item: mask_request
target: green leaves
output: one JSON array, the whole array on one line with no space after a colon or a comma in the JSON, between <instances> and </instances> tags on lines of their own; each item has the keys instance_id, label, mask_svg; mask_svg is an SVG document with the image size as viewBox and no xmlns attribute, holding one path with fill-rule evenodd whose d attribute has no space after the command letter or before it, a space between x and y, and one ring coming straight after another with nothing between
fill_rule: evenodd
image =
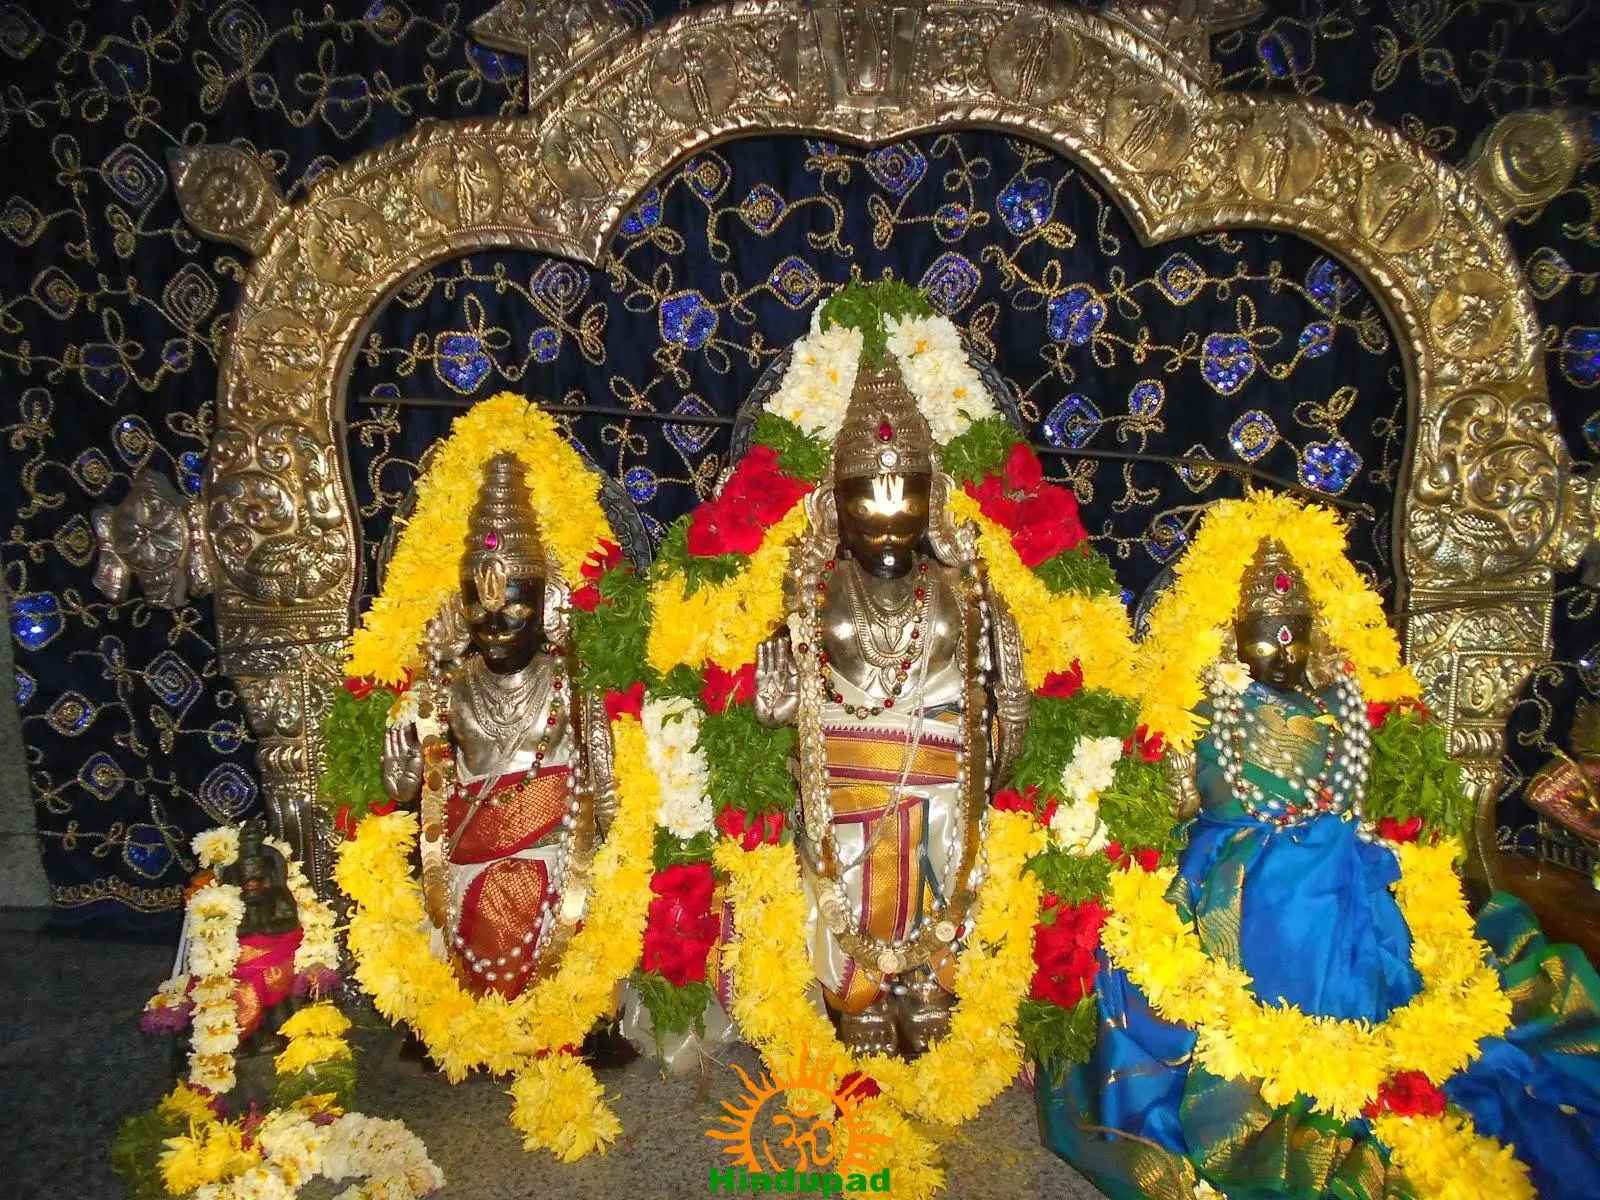
<instances>
[{"instance_id":1,"label":"green leaves","mask_svg":"<svg viewBox=\"0 0 1600 1200\"><path fill-rule=\"evenodd\" d=\"M870 368L880 366L887 355L887 334L884 328L884 319L934 315L932 305L920 290L902 281L885 278L871 283L853 282L834 294L823 306L820 313L820 325L825 329L836 325L858 330L863 336L862 364Z\"/></svg>"},{"instance_id":2,"label":"green leaves","mask_svg":"<svg viewBox=\"0 0 1600 1200\"><path fill-rule=\"evenodd\" d=\"M770 447L777 455L780 467L786 474L815 484L823 478L829 464L831 449L824 441L809 436L792 422L774 413L764 411L758 416L753 433L754 442Z\"/></svg>"},{"instance_id":3,"label":"green leaves","mask_svg":"<svg viewBox=\"0 0 1600 1200\"><path fill-rule=\"evenodd\" d=\"M720 714L706 713L702 719L697 747L705 756L709 774L709 791L715 812L731 805L753 816L773 811L789 811L794 804L795 788L788 769L788 759L793 747L794 731L788 728L768 728L759 723L751 704L731 704Z\"/></svg>"},{"instance_id":4,"label":"green leaves","mask_svg":"<svg viewBox=\"0 0 1600 1200\"><path fill-rule=\"evenodd\" d=\"M1052 593L1074 592L1086 595L1107 594L1120 595L1121 586L1108 559L1085 543L1060 553L1040 564L1034 571Z\"/></svg>"},{"instance_id":5,"label":"green leaves","mask_svg":"<svg viewBox=\"0 0 1600 1200\"><path fill-rule=\"evenodd\" d=\"M109 1150L112 1169L123 1181L129 1200L171 1200L160 1171L160 1157L165 1139L187 1133L187 1126L176 1119L166 1118L156 1108L125 1119L120 1125Z\"/></svg>"},{"instance_id":6,"label":"green leaves","mask_svg":"<svg viewBox=\"0 0 1600 1200\"><path fill-rule=\"evenodd\" d=\"M577 658L575 681L579 688L599 693L624 690L640 679L649 683L654 673L648 665L646 650L651 611L647 583L630 569L622 568L609 571L596 585L605 601L588 613L574 606L569 617Z\"/></svg>"},{"instance_id":7,"label":"green leaves","mask_svg":"<svg viewBox=\"0 0 1600 1200\"><path fill-rule=\"evenodd\" d=\"M1019 1006L1018 1033L1027 1052L1042 1068L1055 1074L1071 1066L1088 1061L1097 1041L1097 1007L1095 998L1091 993L1069 1009L1044 1000L1026 1000Z\"/></svg>"},{"instance_id":8,"label":"green leaves","mask_svg":"<svg viewBox=\"0 0 1600 1200\"><path fill-rule=\"evenodd\" d=\"M698 1035L704 1035L704 1013L712 997L710 986L703 982L690 982L678 988L656 971L635 971L630 981L650 1013L657 1038L666 1033L684 1033L693 1027Z\"/></svg>"},{"instance_id":9,"label":"green leaves","mask_svg":"<svg viewBox=\"0 0 1600 1200\"><path fill-rule=\"evenodd\" d=\"M1023 439L1003 417L993 416L974 421L967 430L950 441L940 452L941 464L959 485L980 481L988 475L1001 469L1012 447Z\"/></svg>"},{"instance_id":10,"label":"green leaves","mask_svg":"<svg viewBox=\"0 0 1600 1200\"><path fill-rule=\"evenodd\" d=\"M1375 821L1389 816L1401 821L1414 815L1422 819L1426 832L1436 832L1453 837L1466 837L1474 812L1463 787L1460 766L1448 756L1444 731L1439 724L1422 720L1413 710L1391 709L1382 725L1372 731L1372 758L1365 804L1368 817Z\"/></svg>"},{"instance_id":11,"label":"green leaves","mask_svg":"<svg viewBox=\"0 0 1600 1200\"><path fill-rule=\"evenodd\" d=\"M680 838L663 828L657 827L652 859L653 870L658 873L675 865L711 861L716 834L712 831L703 832L688 840Z\"/></svg>"},{"instance_id":12,"label":"green leaves","mask_svg":"<svg viewBox=\"0 0 1600 1200\"><path fill-rule=\"evenodd\" d=\"M364 699L358 699L341 686L335 692L324 724L325 752L317 788L320 801L334 810L347 806L358 819L370 805L384 802L387 798L382 779L382 749L388 711L395 699L395 694L383 688L374 688Z\"/></svg>"},{"instance_id":13,"label":"green leaves","mask_svg":"<svg viewBox=\"0 0 1600 1200\"><path fill-rule=\"evenodd\" d=\"M316 1063L290 1075L277 1077L272 1094L272 1102L275 1107L283 1108L306 1096L333 1092L340 1107L350 1108L353 1103L357 1077L356 1063L352 1057Z\"/></svg>"}]
</instances>

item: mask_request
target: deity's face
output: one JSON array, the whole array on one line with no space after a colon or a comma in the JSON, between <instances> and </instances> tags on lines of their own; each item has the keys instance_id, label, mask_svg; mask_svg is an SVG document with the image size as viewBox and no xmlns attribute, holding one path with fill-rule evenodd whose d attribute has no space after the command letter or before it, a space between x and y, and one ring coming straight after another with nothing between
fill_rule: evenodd
<instances>
[{"instance_id":1,"label":"deity's face","mask_svg":"<svg viewBox=\"0 0 1600 1200\"><path fill-rule=\"evenodd\" d=\"M496 581L482 572L464 574L462 581L462 597L472 645L481 655L488 669L497 674L512 674L527 666L540 649L543 638L544 579L536 575L504 576Z\"/></svg>"},{"instance_id":2,"label":"deity's face","mask_svg":"<svg viewBox=\"0 0 1600 1200\"><path fill-rule=\"evenodd\" d=\"M1254 613L1240 618L1235 625L1239 657L1256 681L1285 690L1299 690L1306 681L1311 642L1311 619L1305 615L1278 615Z\"/></svg>"},{"instance_id":3,"label":"deity's face","mask_svg":"<svg viewBox=\"0 0 1600 1200\"><path fill-rule=\"evenodd\" d=\"M931 476L927 471L905 474L883 474L873 477L848 478L834 485L840 542L868 574L889 580L905 576L912 569L917 549L929 531Z\"/></svg>"}]
</instances>

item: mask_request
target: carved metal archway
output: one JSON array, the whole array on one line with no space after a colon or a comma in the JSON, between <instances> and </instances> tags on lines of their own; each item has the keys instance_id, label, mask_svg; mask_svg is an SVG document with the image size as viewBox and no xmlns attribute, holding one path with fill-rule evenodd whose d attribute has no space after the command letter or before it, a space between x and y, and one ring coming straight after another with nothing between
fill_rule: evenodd
<instances>
[{"instance_id":1,"label":"carved metal archway","mask_svg":"<svg viewBox=\"0 0 1600 1200\"><path fill-rule=\"evenodd\" d=\"M1480 856L1493 860L1493 802L1507 716L1525 677L1551 652L1552 569L1573 563L1595 533L1600 502L1587 479L1575 477L1552 419L1534 307L1501 222L1554 197L1569 181L1581 151L1576 131L1559 113L1519 114L1497 124L1464 170L1440 162L1390 128L1342 105L1216 92L1205 46L1224 4L1115 4L1098 14L1027 0L731 0L635 32L602 0L566 0L525 16L521 0L509 0L475 26L481 37L530 54L530 112L518 118L429 123L324 175L292 206L260 163L232 147L200 147L173 156L184 216L199 230L255 254L230 331L205 495L221 650L260 741L259 762L272 818L324 875L326 831L314 828L318 727L353 620L359 573L358 537L342 423L345 386L357 344L382 304L412 275L443 259L488 248L517 247L598 264L632 198L693 150L745 134L800 131L869 145L937 128L982 127L1030 138L1083 165L1116 197L1145 243L1233 226L1284 230L1320 244L1350 265L1379 299L1400 338L1410 393L1407 469L1395 516L1407 655L1466 762L1479 799Z\"/></svg>"}]
</instances>

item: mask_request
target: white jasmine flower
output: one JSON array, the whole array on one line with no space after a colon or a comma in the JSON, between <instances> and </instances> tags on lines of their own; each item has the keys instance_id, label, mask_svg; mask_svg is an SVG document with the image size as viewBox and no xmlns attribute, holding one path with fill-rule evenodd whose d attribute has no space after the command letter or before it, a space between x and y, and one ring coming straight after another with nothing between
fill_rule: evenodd
<instances>
[{"instance_id":1,"label":"white jasmine flower","mask_svg":"<svg viewBox=\"0 0 1600 1200\"><path fill-rule=\"evenodd\" d=\"M212 870L232 864L237 858L239 847L239 829L234 826L223 825L200 833L192 840L192 847L202 868Z\"/></svg>"},{"instance_id":2,"label":"white jasmine flower","mask_svg":"<svg viewBox=\"0 0 1600 1200\"><path fill-rule=\"evenodd\" d=\"M1114 781L1115 764L1123 756L1122 741L1114 736L1096 737L1081 736L1075 745L1073 755L1063 772L1062 787L1066 794L1076 800L1092 800Z\"/></svg>"},{"instance_id":3,"label":"white jasmine flower","mask_svg":"<svg viewBox=\"0 0 1600 1200\"><path fill-rule=\"evenodd\" d=\"M647 700L641 713L646 739L647 757L656 775L660 794L658 822L674 835L687 840L713 827L713 814L709 791L709 774L703 755L695 748L699 734L699 710L685 698Z\"/></svg>"},{"instance_id":4,"label":"white jasmine flower","mask_svg":"<svg viewBox=\"0 0 1600 1200\"><path fill-rule=\"evenodd\" d=\"M1088 857L1101 851L1108 844L1108 833L1099 816L1097 805L1090 800L1078 799L1058 806L1049 824L1050 831L1057 844L1069 854L1078 857Z\"/></svg>"},{"instance_id":5,"label":"white jasmine flower","mask_svg":"<svg viewBox=\"0 0 1600 1200\"><path fill-rule=\"evenodd\" d=\"M1213 669L1219 682L1232 693L1242 693L1248 688L1252 680L1248 667L1238 660L1218 660Z\"/></svg>"}]
</instances>

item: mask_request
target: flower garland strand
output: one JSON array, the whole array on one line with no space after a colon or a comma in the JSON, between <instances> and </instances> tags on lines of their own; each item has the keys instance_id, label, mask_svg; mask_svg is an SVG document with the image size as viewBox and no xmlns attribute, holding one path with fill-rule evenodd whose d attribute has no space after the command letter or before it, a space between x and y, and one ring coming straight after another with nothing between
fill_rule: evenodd
<instances>
[{"instance_id":1,"label":"flower garland strand","mask_svg":"<svg viewBox=\"0 0 1600 1200\"><path fill-rule=\"evenodd\" d=\"M395 685L419 665L424 628L459 585L454 570L440 566L441 549L463 547L484 464L498 453L515 452L529 473L531 496L542 536L565 580L576 581L595 546L614 537L598 501L599 478L564 437L555 421L531 402L508 391L476 404L456 420L425 475L417 482L417 505L401 536L387 571L382 592L373 602L351 642L345 674ZM541 486L532 480L556 480Z\"/></svg>"},{"instance_id":2,"label":"flower garland strand","mask_svg":"<svg viewBox=\"0 0 1600 1200\"><path fill-rule=\"evenodd\" d=\"M1176 581L1152 608L1147 633L1134 660L1135 677L1143 681L1143 720L1181 749L1189 749L1201 731L1193 710L1204 697L1203 674L1218 657L1240 597L1241 570L1218 571L1219 565L1249 563L1263 537L1281 540L1301 571L1329 644L1338 647L1354 663L1366 698L1375 703L1417 698L1421 687L1401 660L1398 640L1384 613L1382 601L1346 556L1346 531L1334 511L1275 493L1258 493L1244 498L1219 501L1209 508L1188 551L1176 562Z\"/></svg>"},{"instance_id":3,"label":"flower garland strand","mask_svg":"<svg viewBox=\"0 0 1600 1200\"><path fill-rule=\"evenodd\" d=\"M878 1055L856 1062L839 1041L830 1023L806 997L813 974L805 940L806 904L792 848L767 844L747 851L726 840L715 850L715 864L727 875L741 934L725 952L734 980L734 1017L771 1068L794 1057L804 1045L842 1073L859 1072L875 1080L886 1099L911 1117L950 1126L972 1118L1015 1078L1022 1059L1015 1031L1017 1006L1033 970L1031 931L1040 891L1036 878L1022 870L1025 861L1044 848L1044 833L1027 814L993 812L984 846L990 872L980 891L971 941L957 960L957 1000L947 1035L913 1063ZM911 1149L902 1147L889 1155L898 1169Z\"/></svg>"},{"instance_id":4,"label":"flower garland strand","mask_svg":"<svg viewBox=\"0 0 1600 1200\"><path fill-rule=\"evenodd\" d=\"M452 1083L475 1068L518 1073L514 1119L530 1147L544 1147L565 1157L605 1148L620 1130L588 1068L577 1059L559 1067L530 1065L580 1043L594 1023L611 1008L615 986L638 961L649 895L650 863L660 796L638 720L626 715L612 722L619 809L617 819L593 863L591 899L584 923L567 946L556 972L514 999L471 996L428 947L420 888L410 869L410 852L418 834L416 814L407 812L369 816L339 851L334 879L355 903L348 936L358 978L385 1017L411 1024Z\"/></svg>"},{"instance_id":5,"label":"flower garland strand","mask_svg":"<svg viewBox=\"0 0 1600 1200\"><path fill-rule=\"evenodd\" d=\"M1111 964L1125 971L1159 1015L1196 1031L1195 1060L1221 1078L1258 1080L1264 1101L1278 1107L1304 1094L1322 1112L1344 1121L1358 1117L1387 1079L1401 1071L1419 1071L1437 1085L1474 1061L1481 1039L1501 1035L1511 1024L1511 1004L1476 937L1454 869L1455 846L1412 844L1395 847L1403 871L1396 898L1413 940L1413 959L1424 979L1421 991L1378 1025L1309 1015L1292 1005L1265 1005L1253 996L1250 975L1240 968L1209 956L1192 928L1164 898L1176 871L1122 872L1111 881L1111 909L1101 936Z\"/></svg>"}]
</instances>

